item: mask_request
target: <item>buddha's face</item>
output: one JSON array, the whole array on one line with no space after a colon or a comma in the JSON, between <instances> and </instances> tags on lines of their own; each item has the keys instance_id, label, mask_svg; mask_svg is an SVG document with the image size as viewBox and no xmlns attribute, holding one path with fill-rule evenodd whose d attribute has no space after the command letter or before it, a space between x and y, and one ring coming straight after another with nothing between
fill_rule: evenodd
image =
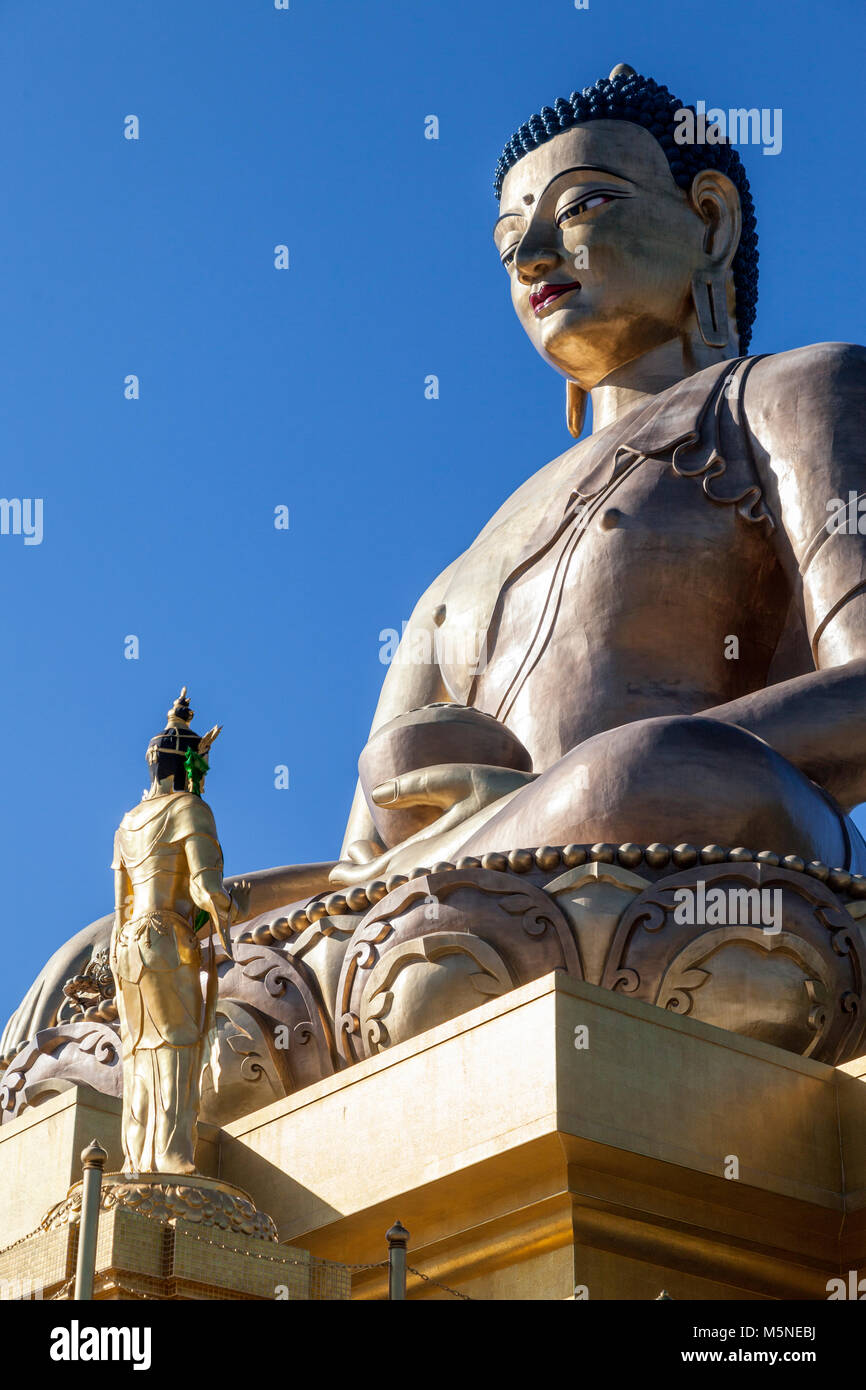
<instances>
[{"instance_id":1,"label":"buddha's face","mask_svg":"<svg viewBox=\"0 0 866 1390\"><path fill-rule=\"evenodd\" d=\"M621 120L598 120L564 131L521 158L506 174L494 237L510 281L514 308L533 345L555 368L589 390L619 366L677 336L690 333L695 321L690 289L693 272L705 266L708 226L674 181L661 146L646 129Z\"/></svg>"}]
</instances>

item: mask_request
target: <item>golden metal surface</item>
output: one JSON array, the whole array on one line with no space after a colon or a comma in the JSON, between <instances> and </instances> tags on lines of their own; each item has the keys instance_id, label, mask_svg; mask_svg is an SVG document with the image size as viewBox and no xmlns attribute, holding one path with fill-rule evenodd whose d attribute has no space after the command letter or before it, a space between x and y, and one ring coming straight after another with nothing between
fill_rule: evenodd
<instances>
[{"instance_id":1,"label":"golden metal surface","mask_svg":"<svg viewBox=\"0 0 866 1390\"><path fill-rule=\"evenodd\" d=\"M200 979L202 963L201 946L193 924L197 911L208 914L207 931L213 931L231 957L229 930L233 902L223 883L223 860L211 808L193 792L169 792L147 797L124 816L115 838L115 921L109 958L116 985L123 1058L123 1123L124 1171L138 1173L195 1173L195 1131L200 1103L202 1068L211 1061L210 1044L214 1036L216 997L215 965L211 965L207 992L203 997Z\"/></svg>"}]
</instances>

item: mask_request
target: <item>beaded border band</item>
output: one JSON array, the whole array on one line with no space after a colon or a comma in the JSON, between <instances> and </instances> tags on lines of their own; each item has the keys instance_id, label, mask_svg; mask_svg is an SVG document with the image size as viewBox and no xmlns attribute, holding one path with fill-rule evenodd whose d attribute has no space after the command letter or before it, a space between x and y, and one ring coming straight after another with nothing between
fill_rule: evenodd
<instances>
[{"instance_id":1,"label":"beaded border band","mask_svg":"<svg viewBox=\"0 0 866 1390\"><path fill-rule=\"evenodd\" d=\"M633 870L643 864L652 869L688 869L704 864L755 862L807 874L826 884L833 891L853 899L866 899L866 877L793 855L781 856L770 850L756 852L741 846L731 849L711 844L700 849L687 843L673 847L656 842L649 845L597 843L591 846L572 844L560 847L547 846L464 858L453 863L446 861L416 868L408 875L398 874L316 898L290 915L241 933L239 940L270 946L300 934L324 917L362 915L400 885L429 874L479 868L517 874L577 867L589 862L616 863ZM27 1041L0 1060L0 1075Z\"/></svg>"},{"instance_id":2,"label":"beaded border band","mask_svg":"<svg viewBox=\"0 0 866 1390\"><path fill-rule=\"evenodd\" d=\"M322 918L363 914L395 889L410 881L430 874L479 868L516 874L576 867L588 862L616 863L633 870L644 864L654 870L668 868L688 869L704 864L756 862L807 874L826 884L831 890L854 899L866 899L866 877L828 866L820 861L807 862L797 855L781 856L770 850L756 852L743 847L727 848L711 844L700 849L686 843L672 847L658 842L648 845L599 843L591 846L573 844L559 847L549 846L462 858L454 863L446 861L416 868L409 874L394 874L385 879L376 879L367 884L317 897L287 917L276 918L272 924L261 924L240 937L260 945L270 945L300 934Z\"/></svg>"}]
</instances>

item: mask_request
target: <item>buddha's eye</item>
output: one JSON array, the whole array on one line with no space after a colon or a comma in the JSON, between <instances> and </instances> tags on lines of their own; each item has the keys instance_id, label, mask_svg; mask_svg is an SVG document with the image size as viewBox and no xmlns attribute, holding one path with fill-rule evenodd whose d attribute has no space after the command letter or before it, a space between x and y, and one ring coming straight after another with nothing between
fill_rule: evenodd
<instances>
[{"instance_id":1,"label":"buddha's eye","mask_svg":"<svg viewBox=\"0 0 866 1390\"><path fill-rule=\"evenodd\" d=\"M602 194L594 194L577 202L573 203L561 211L556 218L557 226L561 228L578 218L588 211L614 200L611 196Z\"/></svg>"},{"instance_id":2,"label":"buddha's eye","mask_svg":"<svg viewBox=\"0 0 866 1390\"><path fill-rule=\"evenodd\" d=\"M517 248L518 242L516 241L501 253L501 261L506 270L510 270L514 260L515 253Z\"/></svg>"}]
</instances>

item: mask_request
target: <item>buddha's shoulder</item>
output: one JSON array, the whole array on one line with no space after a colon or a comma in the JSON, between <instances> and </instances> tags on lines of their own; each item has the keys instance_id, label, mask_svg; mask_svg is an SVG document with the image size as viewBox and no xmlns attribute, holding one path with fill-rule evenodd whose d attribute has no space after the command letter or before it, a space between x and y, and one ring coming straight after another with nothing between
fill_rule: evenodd
<instances>
[{"instance_id":1,"label":"buddha's shoulder","mask_svg":"<svg viewBox=\"0 0 866 1390\"><path fill-rule=\"evenodd\" d=\"M474 542L474 546L488 542L497 534L500 539L508 530L521 529L521 523L526 524L540 511L548 506L552 494L561 478L572 475L582 453L592 442L591 437L587 436L545 464L516 488L499 507L479 533Z\"/></svg>"},{"instance_id":2,"label":"buddha's shoulder","mask_svg":"<svg viewBox=\"0 0 866 1390\"><path fill-rule=\"evenodd\" d=\"M831 410L834 400L841 402L856 397L863 399L866 392L866 347L851 343L837 342L823 342L764 356L755 361L747 379L744 396L745 406L750 422L755 411L763 415L782 409L790 419L790 408L794 399L811 398L823 402L825 409Z\"/></svg>"},{"instance_id":3,"label":"buddha's shoulder","mask_svg":"<svg viewBox=\"0 0 866 1390\"><path fill-rule=\"evenodd\" d=\"M506 570L525 539L537 524L561 473L565 475L589 440L583 440L543 466L520 485L501 505L465 550L458 554L445 569L440 572L419 599L413 614L413 621L437 621L433 616L443 603L454 581L468 582L470 588L477 588L479 583L486 583L490 573Z\"/></svg>"},{"instance_id":4,"label":"buddha's shoulder","mask_svg":"<svg viewBox=\"0 0 866 1390\"><path fill-rule=\"evenodd\" d=\"M588 438L582 440L543 466L516 488L499 507L468 547L440 573L422 596L416 611L432 611L442 600L457 572L465 572L466 566L488 568L488 557L495 552L499 563L506 565L524 538L537 523L543 511L549 504L551 493L561 476L565 477L574 466L585 446L590 442Z\"/></svg>"}]
</instances>

